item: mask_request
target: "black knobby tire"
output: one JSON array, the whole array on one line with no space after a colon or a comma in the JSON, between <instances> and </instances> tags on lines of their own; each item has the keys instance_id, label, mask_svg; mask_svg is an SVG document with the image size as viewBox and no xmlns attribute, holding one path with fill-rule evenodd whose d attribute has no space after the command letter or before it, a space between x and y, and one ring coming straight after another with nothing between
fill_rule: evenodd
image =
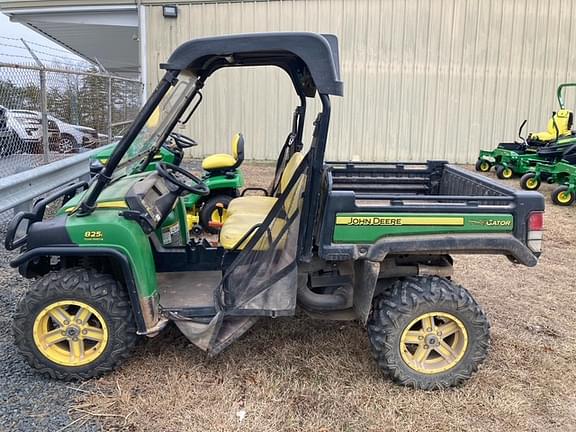
<instances>
[{"instance_id":1,"label":"black knobby tire","mask_svg":"<svg viewBox=\"0 0 576 432\"><path fill-rule=\"evenodd\" d=\"M520 180L520 185L522 189L527 190L537 190L540 188L541 184L541 179L537 178L535 173L531 172L530 172L523 175Z\"/></svg>"},{"instance_id":2,"label":"black knobby tire","mask_svg":"<svg viewBox=\"0 0 576 432\"><path fill-rule=\"evenodd\" d=\"M511 168L506 167L502 165L497 165L495 168L496 176L500 179L504 180L512 178L514 173L513 172Z\"/></svg>"},{"instance_id":3,"label":"black knobby tire","mask_svg":"<svg viewBox=\"0 0 576 432\"><path fill-rule=\"evenodd\" d=\"M490 171L491 165L488 161L480 159L478 159L475 165L475 170L481 172L486 172Z\"/></svg>"},{"instance_id":4,"label":"black knobby tire","mask_svg":"<svg viewBox=\"0 0 576 432\"><path fill-rule=\"evenodd\" d=\"M213 227L209 224L212 219L212 214L217 208L218 204L222 204L225 210L227 209L229 204L233 198L228 195L221 194L216 196L209 198L203 205L199 213L199 220L202 227L206 232L214 234L219 232L221 228Z\"/></svg>"},{"instance_id":5,"label":"black knobby tire","mask_svg":"<svg viewBox=\"0 0 576 432\"><path fill-rule=\"evenodd\" d=\"M375 297L368 325L368 332L373 354L380 368L397 383L415 388L428 390L445 388L459 385L470 378L487 356L490 344L490 325L482 309L465 289L444 278L434 277L411 277L397 280L383 293ZM404 360L400 351L402 346L401 340L404 330L418 317L432 312L451 314L463 324L468 334L468 343L461 359L450 369L432 374L421 373L410 367Z\"/></svg>"},{"instance_id":6,"label":"black knobby tire","mask_svg":"<svg viewBox=\"0 0 576 432\"><path fill-rule=\"evenodd\" d=\"M563 206L569 206L573 204L576 198L574 193L569 191L569 187L564 185L560 186L553 191L551 195L552 202L556 205Z\"/></svg>"},{"instance_id":7,"label":"black knobby tire","mask_svg":"<svg viewBox=\"0 0 576 432\"><path fill-rule=\"evenodd\" d=\"M130 302L127 292L111 275L84 268L71 268L49 273L38 280L25 294L18 304L14 315L13 328L14 340L21 353L30 365L39 372L54 378L68 381L96 377L113 370L122 360L126 359L137 340L136 327ZM50 360L40 352L33 338L33 327L36 318L44 308L54 303L67 300L81 302L95 309L103 318L108 329L108 341L103 351L93 362L80 366L64 366Z\"/></svg>"}]
</instances>

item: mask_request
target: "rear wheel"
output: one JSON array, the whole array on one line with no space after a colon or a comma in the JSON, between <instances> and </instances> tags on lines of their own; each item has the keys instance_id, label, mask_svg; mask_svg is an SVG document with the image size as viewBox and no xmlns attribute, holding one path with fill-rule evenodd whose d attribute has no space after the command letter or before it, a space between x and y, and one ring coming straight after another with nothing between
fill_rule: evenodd
<instances>
[{"instance_id":1,"label":"rear wheel","mask_svg":"<svg viewBox=\"0 0 576 432\"><path fill-rule=\"evenodd\" d=\"M491 165L488 161L480 159L478 159L475 165L475 170L481 172L487 172L490 170L491 166Z\"/></svg>"},{"instance_id":2,"label":"rear wheel","mask_svg":"<svg viewBox=\"0 0 576 432\"><path fill-rule=\"evenodd\" d=\"M222 225L226 219L226 214L228 206L232 199L229 195L218 195L207 200L202 207L199 213L199 218L200 224L207 233L218 233Z\"/></svg>"},{"instance_id":3,"label":"rear wheel","mask_svg":"<svg viewBox=\"0 0 576 432\"><path fill-rule=\"evenodd\" d=\"M387 291L375 298L371 315L368 324L368 332L374 356L382 370L397 383L419 389L436 389L459 385L472 376L486 357L490 344L489 323L483 311L466 290L446 279L437 277L412 277L395 281Z\"/></svg>"},{"instance_id":4,"label":"rear wheel","mask_svg":"<svg viewBox=\"0 0 576 432\"><path fill-rule=\"evenodd\" d=\"M23 356L33 368L51 377L65 380L84 379L98 376L115 368L119 362L127 357L137 338L135 324L127 292L110 275L83 268L74 268L49 273L38 280L19 302L14 316L13 329L15 342Z\"/></svg>"},{"instance_id":5,"label":"rear wheel","mask_svg":"<svg viewBox=\"0 0 576 432\"><path fill-rule=\"evenodd\" d=\"M530 172L525 174L521 177L520 184L521 188L525 190L538 190L541 185L541 180L537 177L535 173Z\"/></svg>"},{"instance_id":6,"label":"rear wheel","mask_svg":"<svg viewBox=\"0 0 576 432\"><path fill-rule=\"evenodd\" d=\"M512 178L514 173L513 172L511 168L503 166L504 165L497 165L495 170L496 174L499 179L508 179Z\"/></svg>"},{"instance_id":7,"label":"rear wheel","mask_svg":"<svg viewBox=\"0 0 576 432\"><path fill-rule=\"evenodd\" d=\"M560 186L553 191L551 197L554 204L561 206L569 206L574 203L575 199L575 194L569 190L568 186Z\"/></svg>"}]
</instances>

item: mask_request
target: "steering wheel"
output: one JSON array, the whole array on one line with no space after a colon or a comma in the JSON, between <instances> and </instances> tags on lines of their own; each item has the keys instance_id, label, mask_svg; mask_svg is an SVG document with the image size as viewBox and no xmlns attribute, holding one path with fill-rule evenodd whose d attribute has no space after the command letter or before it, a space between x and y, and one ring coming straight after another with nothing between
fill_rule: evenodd
<instances>
[{"instance_id":1,"label":"steering wheel","mask_svg":"<svg viewBox=\"0 0 576 432\"><path fill-rule=\"evenodd\" d=\"M193 139L181 134L174 132L173 132L168 135L173 138L178 148L183 149L190 148L196 146L198 146L198 143Z\"/></svg>"},{"instance_id":2,"label":"steering wheel","mask_svg":"<svg viewBox=\"0 0 576 432\"><path fill-rule=\"evenodd\" d=\"M183 192L187 192L203 196L209 195L210 190L206 184L201 179L180 167L166 162L161 162L157 164L157 171L159 175L168 181L168 182L177 187L175 192L179 195L183 195ZM191 182L186 182L185 179L191 180ZM178 177L184 177L183 181Z\"/></svg>"}]
</instances>

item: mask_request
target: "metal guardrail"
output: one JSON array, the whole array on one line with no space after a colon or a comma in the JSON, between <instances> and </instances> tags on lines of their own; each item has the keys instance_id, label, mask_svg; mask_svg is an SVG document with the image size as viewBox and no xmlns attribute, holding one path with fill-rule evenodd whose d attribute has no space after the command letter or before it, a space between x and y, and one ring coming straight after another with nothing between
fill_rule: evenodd
<instances>
[{"instance_id":1,"label":"metal guardrail","mask_svg":"<svg viewBox=\"0 0 576 432\"><path fill-rule=\"evenodd\" d=\"M11 209L20 210L29 210L34 199L40 196L69 183L75 180L86 178L89 174L89 159L91 155L104 149L111 146L111 145L86 152L26 171L6 177L0 179L0 213L4 212Z\"/></svg>"}]
</instances>

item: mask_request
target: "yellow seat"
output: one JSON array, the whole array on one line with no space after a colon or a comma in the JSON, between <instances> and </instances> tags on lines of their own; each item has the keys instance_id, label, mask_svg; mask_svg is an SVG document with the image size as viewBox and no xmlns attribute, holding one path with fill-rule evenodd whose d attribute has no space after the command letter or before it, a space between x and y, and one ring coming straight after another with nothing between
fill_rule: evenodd
<instances>
[{"instance_id":1,"label":"yellow seat","mask_svg":"<svg viewBox=\"0 0 576 432\"><path fill-rule=\"evenodd\" d=\"M268 196L259 196L245 196L233 199L230 203L227 209L227 215L240 214L262 214L266 215L271 209L276 202L277 198ZM280 194L286 189L296 170L304 158L301 152L295 152L287 163L280 180Z\"/></svg>"},{"instance_id":2,"label":"yellow seat","mask_svg":"<svg viewBox=\"0 0 576 432\"><path fill-rule=\"evenodd\" d=\"M207 171L226 169L232 168L236 163L236 159L232 155L228 154L215 154L207 157L203 159L202 164L202 168Z\"/></svg>"},{"instance_id":3,"label":"yellow seat","mask_svg":"<svg viewBox=\"0 0 576 432\"><path fill-rule=\"evenodd\" d=\"M277 201L277 197L261 196L246 196L242 197L236 198L231 201L227 210L227 214L267 214ZM232 208L232 213L230 213L230 205Z\"/></svg>"},{"instance_id":4,"label":"yellow seat","mask_svg":"<svg viewBox=\"0 0 576 432\"><path fill-rule=\"evenodd\" d=\"M236 202L241 203L236 205L236 209L232 215L229 211L220 232L220 245L229 250L238 244L244 236L258 224L262 223L271 209L277 201L277 197L269 197L256 196L236 198L231 201L228 209ZM305 177L303 175L290 191L283 202L283 209L272 222L269 227L272 238L276 238L283 231L286 221L294 216L301 203L302 192L305 185ZM280 187L284 194L299 164L304 157L300 154L291 158L283 173ZM255 246L255 250L265 250L269 247L267 234L263 236ZM252 235L236 247L239 250L243 249ZM286 237L278 243L277 247L284 247Z\"/></svg>"},{"instance_id":5,"label":"yellow seat","mask_svg":"<svg viewBox=\"0 0 576 432\"><path fill-rule=\"evenodd\" d=\"M253 226L262 222L264 218L258 214L251 215L241 214L236 214L228 217L221 229L220 234L220 245L226 249L232 249L240 240ZM245 244L251 236L250 236L239 249L242 249Z\"/></svg>"},{"instance_id":6,"label":"yellow seat","mask_svg":"<svg viewBox=\"0 0 576 432\"><path fill-rule=\"evenodd\" d=\"M244 139L242 133L238 133L233 137L232 144L232 155L228 154L217 154L211 155L203 159L202 164L202 168L207 171L229 170L238 168L242 163L244 159Z\"/></svg>"},{"instance_id":7,"label":"yellow seat","mask_svg":"<svg viewBox=\"0 0 576 432\"><path fill-rule=\"evenodd\" d=\"M571 110L563 109L556 112L548 122L546 131L529 134L528 139L546 142L554 141L561 137L572 134L571 128L573 121L573 113ZM555 129L557 125L558 130Z\"/></svg>"}]
</instances>

